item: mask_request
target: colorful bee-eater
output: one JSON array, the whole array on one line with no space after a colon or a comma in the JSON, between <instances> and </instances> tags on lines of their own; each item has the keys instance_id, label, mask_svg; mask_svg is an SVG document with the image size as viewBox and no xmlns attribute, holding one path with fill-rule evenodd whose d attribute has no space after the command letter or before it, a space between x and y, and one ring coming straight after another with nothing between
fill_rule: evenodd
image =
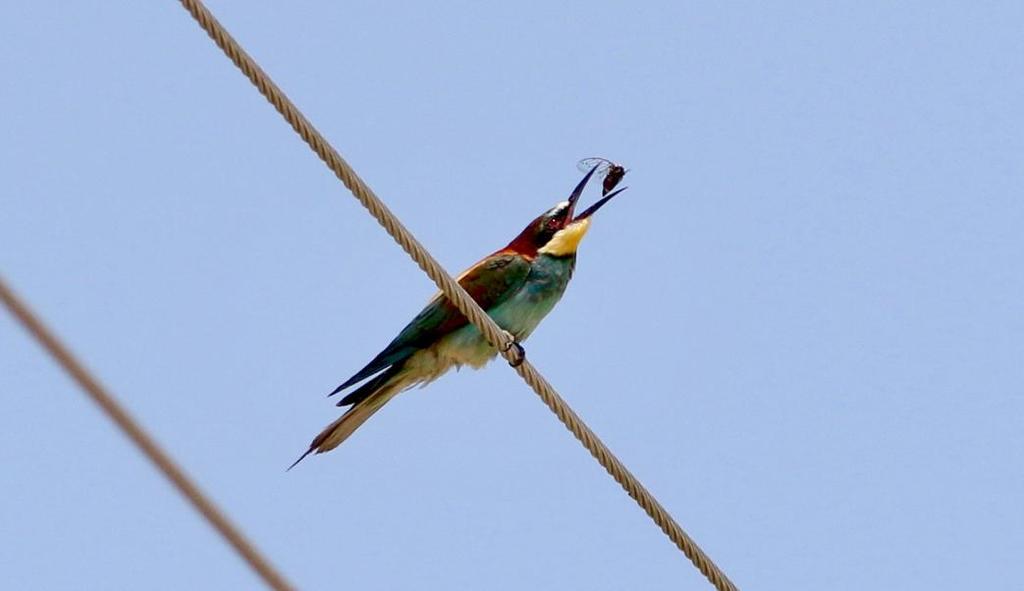
<instances>
[{"instance_id":1,"label":"colorful bee-eater","mask_svg":"<svg viewBox=\"0 0 1024 591\"><path fill-rule=\"evenodd\" d=\"M506 246L480 261L459 276L458 282L498 325L513 336L517 344L526 339L560 299L573 273L578 245L589 229L592 214L624 189L606 193L599 201L574 217L575 207L587 183L598 167L594 167L583 178L568 198L535 219ZM414 385L430 383L452 368L464 365L479 369L497 355L497 351L443 294L438 293L392 342L365 366L331 393L336 394L362 381L367 381L341 399L337 406L351 406L342 416L324 429L294 465L310 454L330 451L347 439L356 429L396 395Z\"/></svg>"}]
</instances>

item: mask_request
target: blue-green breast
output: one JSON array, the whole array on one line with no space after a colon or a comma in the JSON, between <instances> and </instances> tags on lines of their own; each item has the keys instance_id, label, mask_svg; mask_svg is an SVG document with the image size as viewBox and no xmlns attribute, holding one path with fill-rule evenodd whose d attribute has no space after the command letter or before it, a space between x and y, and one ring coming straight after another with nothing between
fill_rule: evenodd
<instances>
[{"instance_id":1,"label":"blue-green breast","mask_svg":"<svg viewBox=\"0 0 1024 591\"><path fill-rule=\"evenodd\" d=\"M541 254L532 261L529 273L522 286L514 293L495 306L488 310L488 314L503 328L522 341L528 337L561 298L572 276L575 264L575 256L557 257ZM486 349L488 356L494 355L494 349L487 344L474 325L466 325L451 335L452 344L459 348L476 349L480 355Z\"/></svg>"},{"instance_id":2,"label":"blue-green breast","mask_svg":"<svg viewBox=\"0 0 1024 591\"><path fill-rule=\"evenodd\" d=\"M561 298L572 276L575 264L575 256L557 257L541 254L536 257L532 263L529 275L523 285L516 293L500 304L489 310L489 314L500 326L514 335L521 341L527 338Z\"/></svg>"}]
</instances>

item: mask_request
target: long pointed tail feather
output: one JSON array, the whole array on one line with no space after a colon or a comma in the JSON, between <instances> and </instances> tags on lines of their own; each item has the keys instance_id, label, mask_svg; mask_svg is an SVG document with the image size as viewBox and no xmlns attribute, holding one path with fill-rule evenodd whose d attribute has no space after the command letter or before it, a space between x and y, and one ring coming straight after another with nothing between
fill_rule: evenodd
<instances>
[{"instance_id":1,"label":"long pointed tail feather","mask_svg":"<svg viewBox=\"0 0 1024 591\"><path fill-rule=\"evenodd\" d=\"M314 438L308 450L299 457L288 469L289 471L311 453L323 453L334 449L347 439L353 432L403 389L405 385L397 369L392 369L358 389L361 395L343 415L329 425Z\"/></svg>"}]
</instances>

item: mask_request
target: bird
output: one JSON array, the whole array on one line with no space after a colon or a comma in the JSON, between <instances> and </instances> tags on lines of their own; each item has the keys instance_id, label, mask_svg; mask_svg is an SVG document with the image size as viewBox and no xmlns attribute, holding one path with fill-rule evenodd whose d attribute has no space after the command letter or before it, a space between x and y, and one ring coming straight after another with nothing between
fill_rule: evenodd
<instances>
[{"instance_id":1,"label":"bird","mask_svg":"<svg viewBox=\"0 0 1024 591\"><path fill-rule=\"evenodd\" d=\"M476 263L458 277L457 281L504 331L511 335L521 361L525 353L521 345L561 298L574 272L578 246L590 227L593 214L626 188L604 193L602 198L578 215L574 215L577 204L588 182L600 166L593 166L579 182L567 199L558 203L532 221L507 245ZM416 385L425 386L452 368L468 366L478 370L497 355L497 351L442 293L437 293L389 344L360 370L329 394L333 396L363 382L337 402L338 407L349 406L342 416L323 429L312 441L308 449L290 466L289 470L312 453L320 454L335 449L397 394Z\"/></svg>"}]
</instances>

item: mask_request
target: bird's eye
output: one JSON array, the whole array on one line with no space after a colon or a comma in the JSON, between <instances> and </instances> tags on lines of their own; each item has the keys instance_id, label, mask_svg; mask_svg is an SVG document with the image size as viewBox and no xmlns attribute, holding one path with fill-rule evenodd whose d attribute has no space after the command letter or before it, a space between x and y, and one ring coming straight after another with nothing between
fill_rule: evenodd
<instances>
[{"instance_id":1,"label":"bird's eye","mask_svg":"<svg viewBox=\"0 0 1024 591\"><path fill-rule=\"evenodd\" d=\"M556 218L552 218L547 221L546 225L549 230L554 230L558 229L559 225L559 220Z\"/></svg>"}]
</instances>

